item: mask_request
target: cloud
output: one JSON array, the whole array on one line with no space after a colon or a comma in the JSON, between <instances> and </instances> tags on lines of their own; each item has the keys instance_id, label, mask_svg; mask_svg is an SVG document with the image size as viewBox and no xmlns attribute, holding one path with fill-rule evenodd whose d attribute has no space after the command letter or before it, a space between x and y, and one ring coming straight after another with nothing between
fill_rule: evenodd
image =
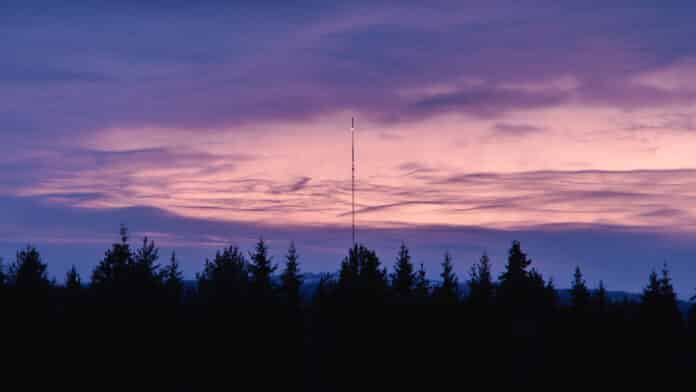
<instances>
[{"instance_id":1,"label":"cloud","mask_svg":"<svg viewBox=\"0 0 696 392\"><path fill-rule=\"evenodd\" d=\"M524 135L536 133L541 132L544 130L543 128L534 126L529 124L522 124L500 123L496 123L492 128L493 132L497 134L514 136L515 135Z\"/></svg>"}]
</instances>

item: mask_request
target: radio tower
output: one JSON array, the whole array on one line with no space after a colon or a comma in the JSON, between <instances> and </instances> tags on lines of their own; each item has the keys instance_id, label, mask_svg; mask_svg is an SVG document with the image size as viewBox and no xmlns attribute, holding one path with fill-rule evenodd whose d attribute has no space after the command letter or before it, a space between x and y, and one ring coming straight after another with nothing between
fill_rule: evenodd
<instances>
[{"instance_id":1,"label":"radio tower","mask_svg":"<svg viewBox=\"0 0 696 392\"><path fill-rule=\"evenodd\" d=\"M355 235L355 140L354 136L355 132L355 128L354 117L351 117L351 126L352 148L352 189L351 187L352 194L352 238L353 248L356 244Z\"/></svg>"}]
</instances>

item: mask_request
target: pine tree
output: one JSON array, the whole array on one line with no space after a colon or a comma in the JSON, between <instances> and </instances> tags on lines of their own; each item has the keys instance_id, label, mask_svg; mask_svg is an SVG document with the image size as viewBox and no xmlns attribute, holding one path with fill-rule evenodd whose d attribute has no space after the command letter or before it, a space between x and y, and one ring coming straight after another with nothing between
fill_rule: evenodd
<instances>
[{"instance_id":1,"label":"pine tree","mask_svg":"<svg viewBox=\"0 0 696 392\"><path fill-rule=\"evenodd\" d=\"M585 311L589 303L590 294L583 276L579 266L576 266L574 277L571 288L571 305L574 311L579 312Z\"/></svg>"},{"instance_id":2,"label":"pine tree","mask_svg":"<svg viewBox=\"0 0 696 392\"><path fill-rule=\"evenodd\" d=\"M399 252L396 263L394 267L394 271L391 275L391 282L392 289L396 295L403 298L407 298L412 296L414 287L416 280L416 275L413 270L413 264L411 263L411 259L408 248L402 242Z\"/></svg>"},{"instance_id":3,"label":"pine tree","mask_svg":"<svg viewBox=\"0 0 696 392\"><path fill-rule=\"evenodd\" d=\"M505 271L499 276L498 297L501 302L511 309L517 312L522 312L526 311L519 305L534 305L538 298L538 293L543 292L544 284L542 277L535 270L529 271L527 269L532 262L522 250L519 241L513 241L512 245L509 251L508 260L505 266Z\"/></svg>"},{"instance_id":4,"label":"pine tree","mask_svg":"<svg viewBox=\"0 0 696 392\"><path fill-rule=\"evenodd\" d=\"M518 284L530 276L527 269L531 264L531 259L528 259L526 254L521 249L521 245L519 241L513 241L512 247L509 251L508 262L505 267L505 272L500 277L501 285L505 286L507 285Z\"/></svg>"},{"instance_id":5,"label":"pine tree","mask_svg":"<svg viewBox=\"0 0 696 392\"><path fill-rule=\"evenodd\" d=\"M349 255L342 261L337 284L338 293L342 301L375 302L375 300L383 300L385 296L388 286L386 270L381 267L381 263L375 252L362 245L356 245L349 250Z\"/></svg>"},{"instance_id":6,"label":"pine tree","mask_svg":"<svg viewBox=\"0 0 696 392\"><path fill-rule=\"evenodd\" d=\"M169 264L162 268L159 278L162 282L166 295L172 302L179 303L183 295L184 286L183 279L183 274L180 269L175 252L172 252Z\"/></svg>"},{"instance_id":7,"label":"pine tree","mask_svg":"<svg viewBox=\"0 0 696 392\"><path fill-rule=\"evenodd\" d=\"M414 288L414 295L419 298L423 299L428 297L430 293L430 283L426 276L426 271L422 262L416 274Z\"/></svg>"},{"instance_id":8,"label":"pine tree","mask_svg":"<svg viewBox=\"0 0 696 392\"><path fill-rule=\"evenodd\" d=\"M251 293L259 300L267 300L271 298L273 290L272 275L277 267L272 264L272 259L268 254L268 248L263 239L260 239L257 244L254 253L250 253L250 257L251 261L249 265L249 281Z\"/></svg>"},{"instance_id":9,"label":"pine tree","mask_svg":"<svg viewBox=\"0 0 696 392\"><path fill-rule=\"evenodd\" d=\"M285 257L286 259L285 268L282 272L280 277L281 283L281 294L288 305L295 307L299 306L301 302L300 290L303 283L303 277L299 270L298 255L294 244L292 241Z\"/></svg>"},{"instance_id":10,"label":"pine tree","mask_svg":"<svg viewBox=\"0 0 696 392\"><path fill-rule=\"evenodd\" d=\"M435 289L433 294L436 300L440 303L444 303L449 304L458 302L459 298L459 292L458 279L453 270L452 260L450 254L446 251L443 263L441 264L443 269L440 275L441 279L441 284L437 287Z\"/></svg>"},{"instance_id":11,"label":"pine tree","mask_svg":"<svg viewBox=\"0 0 696 392\"><path fill-rule=\"evenodd\" d=\"M665 263L660 276L653 270L649 277L649 282L643 292L641 307L641 314L644 323L647 323L647 327L653 330L658 330L662 328L673 331L679 327L682 321L680 312L678 306L676 294L672 285L668 269Z\"/></svg>"},{"instance_id":12,"label":"pine tree","mask_svg":"<svg viewBox=\"0 0 696 392\"><path fill-rule=\"evenodd\" d=\"M148 238L144 237L142 246L135 251L135 255L130 261L128 271L128 276L129 284L133 287L142 290L153 290L159 287L161 282L159 270L160 266L156 263L159 258L159 250L155 245L154 241L148 240Z\"/></svg>"},{"instance_id":13,"label":"pine tree","mask_svg":"<svg viewBox=\"0 0 696 392\"><path fill-rule=\"evenodd\" d=\"M344 292L357 289L359 285L358 283L360 272L360 246L356 244L349 251L349 255L341 263L341 264L338 276L338 287L340 291Z\"/></svg>"},{"instance_id":14,"label":"pine tree","mask_svg":"<svg viewBox=\"0 0 696 392\"><path fill-rule=\"evenodd\" d=\"M604 284L601 279L599 282L598 288L596 292L596 301L599 312L603 313L606 311L608 303L608 296Z\"/></svg>"},{"instance_id":15,"label":"pine tree","mask_svg":"<svg viewBox=\"0 0 696 392\"><path fill-rule=\"evenodd\" d=\"M492 279L490 259L485 251L476 265L472 266L468 283L470 290L469 300L472 304L481 305L487 305L491 304L493 300L495 287Z\"/></svg>"},{"instance_id":16,"label":"pine tree","mask_svg":"<svg viewBox=\"0 0 696 392\"><path fill-rule=\"evenodd\" d=\"M121 291L125 290L129 284L129 269L133 261L133 254L128 243L128 230L123 224L120 229L120 243L116 243L106 252L104 257L95 268L92 273L91 282L92 287L103 292L107 290L114 289ZM118 296L117 292L112 295Z\"/></svg>"},{"instance_id":17,"label":"pine tree","mask_svg":"<svg viewBox=\"0 0 696 392\"><path fill-rule=\"evenodd\" d=\"M81 289L82 287L81 277L76 269L75 265L72 265L71 269L67 272L65 280L65 286L68 290L72 290L72 291Z\"/></svg>"},{"instance_id":18,"label":"pine tree","mask_svg":"<svg viewBox=\"0 0 696 392\"><path fill-rule=\"evenodd\" d=\"M204 301L216 303L223 303L238 302L244 299L247 294L249 282L247 263L242 253L238 247L231 246L221 251L217 251L213 261L205 260L204 268L201 273L196 274L200 296Z\"/></svg>"},{"instance_id":19,"label":"pine tree","mask_svg":"<svg viewBox=\"0 0 696 392\"><path fill-rule=\"evenodd\" d=\"M47 264L43 263L42 259L37 249L32 246L27 246L24 250L17 252L16 261L10 266L8 276L10 285L22 290L38 290L50 288L50 282L47 276Z\"/></svg>"}]
</instances>

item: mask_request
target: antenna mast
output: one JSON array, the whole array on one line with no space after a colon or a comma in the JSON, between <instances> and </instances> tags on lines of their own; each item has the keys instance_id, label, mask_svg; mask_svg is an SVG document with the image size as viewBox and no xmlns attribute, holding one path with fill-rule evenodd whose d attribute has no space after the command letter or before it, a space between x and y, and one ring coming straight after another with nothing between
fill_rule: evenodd
<instances>
[{"instance_id":1,"label":"antenna mast","mask_svg":"<svg viewBox=\"0 0 696 392\"><path fill-rule=\"evenodd\" d=\"M352 195L352 238L353 248L356 244L355 237L355 141L354 134L355 129L354 116L351 119L351 127L352 149L352 189L351 187Z\"/></svg>"}]
</instances>

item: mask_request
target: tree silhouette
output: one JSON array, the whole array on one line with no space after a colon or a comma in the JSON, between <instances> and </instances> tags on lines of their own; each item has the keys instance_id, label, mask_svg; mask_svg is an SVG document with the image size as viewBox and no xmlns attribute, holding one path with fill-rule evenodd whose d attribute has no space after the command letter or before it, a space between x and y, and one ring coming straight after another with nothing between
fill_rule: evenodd
<instances>
[{"instance_id":1,"label":"tree silhouette","mask_svg":"<svg viewBox=\"0 0 696 392\"><path fill-rule=\"evenodd\" d=\"M426 276L426 271L424 267L423 263L421 263L415 277L414 290L414 295L419 298L424 299L428 297L430 293L430 283Z\"/></svg>"},{"instance_id":2,"label":"tree silhouette","mask_svg":"<svg viewBox=\"0 0 696 392\"><path fill-rule=\"evenodd\" d=\"M531 306L533 307L539 304L540 296L547 297L548 289L544 289L544 282L542 276L535 270L527 271L532 262L522 250L519 241L513 241L512 245L509 251L507 264L505 266L505 271L499 276L498 297L503 304L509 309L518 313L528 311L527 307Z\"/></svg>"},{"instance_id":3,"label":"tree silhouette","mask_svg":"<svg viewBox=\"0 0 696 392\"><path fill-rule=\"evenodd\" d=\"M273 292L272 274L278 267L272 264L272 259L268 254L268 248L263 239L260 239L256 245L254 253L250 253L249 276L249 286L252 295L259 300L266 301L272 298Z\"/></svg>"},{"instance_id":4,"label":"tree silhouette","mask_svg":"<svg viewBox=\"0 0 696 392\"><path fill-rule=\"evenodd\" d=\"M175 252L172 253L169 263L161 269L159 278L161 281L167 296L173 303L179 303L182 299L184 287L183 274L179 267Z\"/></svg>"},{"instance_id":5,"label":"tree silhouette","mask_svg":"<svg viewBox=\"0 0 696 392\"><path fill-rule=\"evenodd\" d=\"M24 250L17 252L16 261L10 266L8 276L9 284L21 290L46 290L51 284L47 276L47 264L43 263L42 259L37 249L32 246L27 246Z\"/></svg>"},{"instance_id":6,"label":"tree silhouette","mask_svg":"<svg viewBox=\"0 0 696 392\"><path fill-rule=\"evenodd\" d=\"M478 263L471 267L470 276L468 283L470 291L469 296L469 302L476 305L488 305L493 302L495 286L492 280L491 267L490 260L486 252L484 252Z\"/></svg>"},{"instance_id":7,"label":"tree silhouette","mask_svg":"<svg viewBox=\"0 0 696 392\"><path fill-rule=\"evenodd\" d=\"M82 288L81 278L75 266L73 264L66 274L65 283L65 287L70 290L78 290Z\"/></svg>"},{"instance_id":8,"label":"tree silhouette","mask_svg":"<svg viewBox=\"0 0 696 392\"><path fill-rule=\"evenodd\" d=\"M128 230L123 224L120 229L120 243L114 243L110 249L106 251L104 258L98 264L92 272L91 281L91 287L103 292L110 290L124 291L130 283L129 276L129 269L133 261L133 257L128 240ZM118 297L118 293L111 293Z\"/></svg>"},{"instance_id":9,"label":"tree silhouette","mask_svg":"<svg viewBox=\"0 0 696 392\"><path fill-rule=\"evenodd\" d=\"M300 273L298 259L299 258L294 244L292 241L285 257L286 259L285 267L280 276L281 285L280 290L284 300L287 304L293 307L299 306L301 302L300 290L303 283L303 277Z\"/></svg>"},{"instance_id":10,"label":"tree silhouette","mask_svg":"<svg viewBox=\"0 0 696 392\"><path fill-rule=\"evenodd\" d=\"M681 315L678 306L676 294L672 285L667 265L664 264L660 276L653 270L650 275L648 284L644 290L642 296L641 311L643 322L647 324L646 327L655 330L674 330L678 328L681 322Z\"/></svg>"},{"instance_id":11,"label":"tree silhouette","mask_svg":"<svg viewBox=\"0 0 696 392\"><path fill-rule=\"evenodd\" d=\"M213 261L206 260L203 271L196 275L198 282L198 288L202 300L217 303L223 303L238 302L246 298L249 282L246 260L238 247L231 246L221 251L217 252Z\"/></svg>"},{"instance_id":12,"label":"tree silhouette","mask_svg":"<svg viewBox=\"0 0 696 392\"><path fill-rule=\"evenodd\" d=\"M337 289L342 301L349 300L354 300L359 302L372 301L376 299L384 299L388 285L387 280L387 273L385 269L381 268L381 263L375 252L362 245L356 245L350 249L348 257L344 258L341 264L341 268L338 275Z\"/></svg>"},{"instance_id":13,"label":"tree silhouette","mask_svg":"<svg viewBox=\"0 0 696 392\"><path fill-rule=\"evenodd\" d=\"M142 246L135 251L135 255L130 261L128 271L130 284L141 290L154 290L158 288L161 281L158 271L160 266L156 263L159 258L159 250L155 245L154 241L150 241L147 237L144 237Z\"/></svg>"},{"instance_id":14,"label":"tree silhouette","mask_svg":"<svg viewBox=\"0 0 696 392\"><path fill-rule=\"evenodd\" d=\"M447 304L457 303L459 299L459 290L458 279L453 270L452 260L449 252L446 252L442 266L442 271L440 275L441 279L440 285L435 288L433 295L437 302Z\"/></svg>"},{"instance_id":15,"label":"tree silhouette","mask_svg":"<svg viewBox=\"0 0 696 392\"><path fill-rule=\"evenodd\" d=\"M608 296L604 284L601 279L599 282L598 288L595 295L597 307L599 312L602 313L606 311L608 303Z\"/></svg>"},{"instance_id":16,"label":"tree silhouette","mask_svg":"<svg viewBox=\"0 0 696 392\"><path fill-rule=\"evenodd\" d=\"M416 276L408 249L404 243L402 242L394 268L394 272L390 275L391 279L391 285L392 289L397 296L404 298L408 298L412 296L414 286L416 282Z\"/></svg>"},{"instance_id":17,"label":"tree silhouette","mask_svg":"<svg viewBox=\"0 0 696 392\"><path fill-rule=\"evenodd\" d=\"M583 276L579 266L576 266L574 274L573 281L571 287L571 305L573 309L577 312L581 312L586 310L589 303L590 294Z\"/></svg>"}]
</instances>

